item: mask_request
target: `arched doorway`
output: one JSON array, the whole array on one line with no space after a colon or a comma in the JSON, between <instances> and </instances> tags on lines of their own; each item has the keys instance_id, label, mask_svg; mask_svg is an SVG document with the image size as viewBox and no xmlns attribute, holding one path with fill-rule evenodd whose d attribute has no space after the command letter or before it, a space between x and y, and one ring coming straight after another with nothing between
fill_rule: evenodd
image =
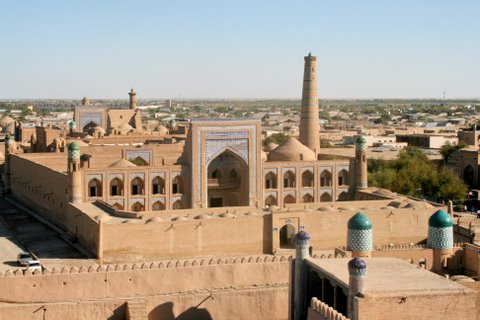
<instances>
[{"instance_id":1,"label":"arched doorway","mask_svg":"<svg viewBox=\"0 0 480 320\"><path fill-rule=\"evenodd\" d=\"M102 182L95 178L91 180L90 181L88 185L89 187L89 196L92 197L101 197L102 195Z\"/></svg>"},{"instance_id":2,"label":"arched doorway","mask_svg":"<svg viewBox=\"0 0 480 320\"><path fill-rule=\"evenodd\" d=\"M232 151L227 149L217 156L209 163L207 168L208 182L208 207L246 206L248 206L249 197L248 182L248 167L245 161L238 155Z\"/></svg>"},{"instance_id":3,"label":"arched doorway","mask_svg":"<svg viewBox=\"0 0 480 320\"><path fill-rule=\"evenodd\" d=\"M290 249L295 248L294 238L296 233L296 229L293 225L289 224L285 224L280 230L279 236L280 238L280 248L283 249Z\"/></svg>"},{"instance_id":4,"label":"arched doorway","mask_svg":"<svg viewBox=\"0 0 480 320\"><path fill-rule=\"evenodd\" d=\"M468 184L472 189L474 186L474 170L472 166L470 165L469 165L465 167L463 174L463 178L466 184Z\"/></svg>"}]
</instances>

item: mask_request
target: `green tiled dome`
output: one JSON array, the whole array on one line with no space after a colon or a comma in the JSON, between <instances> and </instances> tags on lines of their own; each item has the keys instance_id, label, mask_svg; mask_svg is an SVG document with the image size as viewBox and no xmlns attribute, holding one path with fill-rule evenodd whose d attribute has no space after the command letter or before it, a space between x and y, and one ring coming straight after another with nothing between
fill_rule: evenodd
<instances>
[{"instance_id":1,"label":"green tiled dome","mask_svg":"<svg viewBox=\"0 0 480 320\"><path fill-rule=\"evenodd\" d=\"M68 146L68 151L77 151L77 150L79 151L80 149L77 143L75 142L71 142Z\"/></svg>"},{"instance_id":2,"label":"green tiled dome","mask_svg":"<svg viewBox=\"0 0 480 320\"><path fill-rule=\"evenodd\" d=\"M451 227L453 226L453 222L449 214L442 210L439 210L433 214L429 219L429 227L442 228Z\"/></svg>"},{"instance_id":3,"label":"green tiled dome","mask_svg":"<svg viewBox=\"0 0 480 320\"><path fill-rule=\"evenodd\" d=\"M372 224L369 218L364 213L360 212L357 212L348 222L348 229L357 230L368 230L372 229Z\"/></svg>"}]
</instances>

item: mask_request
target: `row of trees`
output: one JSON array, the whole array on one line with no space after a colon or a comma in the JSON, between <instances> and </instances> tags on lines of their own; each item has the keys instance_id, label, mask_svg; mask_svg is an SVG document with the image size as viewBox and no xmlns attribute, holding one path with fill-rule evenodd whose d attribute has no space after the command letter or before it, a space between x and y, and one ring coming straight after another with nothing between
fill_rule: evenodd
<instances>
[{"instance_id":1,"label":"row of trees","mask_svg":"<svg viewBox=\"0 0 480 320\"><path fill-rule=\"evenodd\" d=\"M453 171L437 165L430 161L424 153L418 148L409 146L400 151L398 158L390 161L382 160L369 160L369 185L388 189L402 194L424 198L438 202L452 200L460 200L465 198L468 188Z\"/></svg>"}]
</instances>

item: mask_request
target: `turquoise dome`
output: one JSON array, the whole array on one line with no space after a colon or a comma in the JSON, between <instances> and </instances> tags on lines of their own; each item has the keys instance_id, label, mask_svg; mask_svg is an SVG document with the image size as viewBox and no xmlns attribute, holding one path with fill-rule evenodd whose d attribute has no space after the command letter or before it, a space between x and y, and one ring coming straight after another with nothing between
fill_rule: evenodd
<instances>
[{"instance_id":1,"label":"turquoise dome","mask_svg":"<svg viewBox=\"0 0 480 320\"><path fill-rule=\"evenodd\" d=\"M73 120L72 120L67 124L71 127L74 127L76 124L77 123Z\"/></svg>"},{"instance_id":2,"label":"turquoise dome","mask_svg":"<svg viewBox=\"0 0 480 320\"><path fill-rule=\"evenodd\" d=\"M368 230L372 229L372 224L369 218L364 213L360 212L357 212L348 222L348 229L357 230Z\"/></svg>"},{"instance_id":3,"label":"turquoise dome","mask_svg":"<svg viewBox=\"0 0 480 320\"><path fill-rule=\"evenodd\" d=\"M80 150L80 149L77 143L75 142L71 142L68 146L68 151L73 151Z\"/></svg>"},{"instance_id":4,"label":"turquoise dome","mask_svg":"<svg viewBox=\"0 0 480 320\"><path fill-rule=\"evenodd\" d=\"M451 227L453 226L453 222L449 214L442 210L439 210L433 214L429 219L429 227L442 228Z\"/></svg>"}]
</instances>

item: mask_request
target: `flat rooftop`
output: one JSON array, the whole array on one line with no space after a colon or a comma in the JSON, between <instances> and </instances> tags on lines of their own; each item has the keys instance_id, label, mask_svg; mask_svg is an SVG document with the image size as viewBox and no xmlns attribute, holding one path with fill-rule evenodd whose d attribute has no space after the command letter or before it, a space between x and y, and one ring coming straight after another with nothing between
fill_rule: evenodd
<instances>
[{"instance_id":1,"label":"flat rooftop","mask_svg":"<svg viewBox=\"0 0 480 320\"><path fill-rule=\"evenodd\" d=\"M394 258L369 258L364 260L367 265L364 290L364 295L373 297L384 296L405 296L429 294L429 295L447 293L452 294L452 291L463 293L472 292L472 290L460 284L409 263L403 260ZM350 259L317 259L309 258L307 263L314 269L327 276L327 278L332 279L341 286L348 288L349 276L347 264Z\"/></svg>"}]
</instances>

